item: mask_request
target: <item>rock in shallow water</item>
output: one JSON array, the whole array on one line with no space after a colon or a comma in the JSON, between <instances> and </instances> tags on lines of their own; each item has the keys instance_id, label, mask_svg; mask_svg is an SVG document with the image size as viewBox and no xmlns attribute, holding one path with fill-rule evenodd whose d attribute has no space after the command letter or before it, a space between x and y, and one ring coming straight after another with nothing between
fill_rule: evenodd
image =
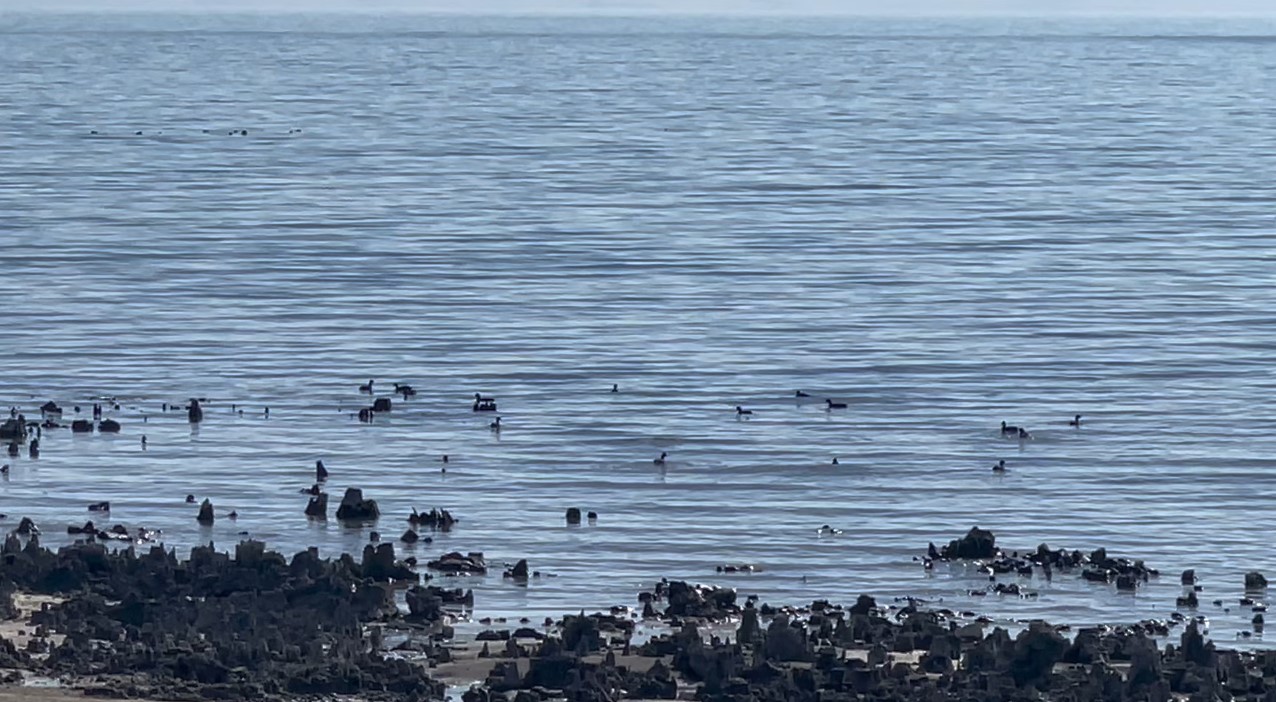
<instances>
[{"instance_id":1,"label":"rock in shallow water","mask_svg":"<svg viewBox=\"0 0 1276 702\"><path fill-rule=\"evenodd\" d=\"M354 521L370 521L378 519L380 514L376 500L364 499L362 489L348 487L336 512L336 519Z\"/></svg>"}]
</instances>

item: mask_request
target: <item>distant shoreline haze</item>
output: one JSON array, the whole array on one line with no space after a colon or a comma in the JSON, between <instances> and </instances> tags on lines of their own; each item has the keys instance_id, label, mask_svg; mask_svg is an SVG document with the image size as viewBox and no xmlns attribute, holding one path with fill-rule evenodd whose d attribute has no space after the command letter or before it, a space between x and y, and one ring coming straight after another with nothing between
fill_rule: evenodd
<instances>
[{"instance_id":1,"label":"distant shoreline haze","mask_svg":"<svg viewBox=\"0 0 1276 702\"><path fill-rule=\"evenodd\" d=\"M1032 16L1276 17L1276 4L1267 0L980 0L738 0L475 0L471 2L452 0L7 0L0 2L0 13L113 13L288 14L292 13L522 15L640 16L662 15L783 16L875 16L879 17Z\"/></svg>"}]
</instances>

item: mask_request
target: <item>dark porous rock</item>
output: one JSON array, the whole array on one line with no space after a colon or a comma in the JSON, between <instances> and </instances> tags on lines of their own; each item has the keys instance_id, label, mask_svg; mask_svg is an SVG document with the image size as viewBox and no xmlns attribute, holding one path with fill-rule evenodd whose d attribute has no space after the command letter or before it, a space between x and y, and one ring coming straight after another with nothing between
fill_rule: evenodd
<instances>
[{"instance_id":1,"label":"dark porous rock","mask_svg":"<svg viewBox=\"0 0 1276 702\"><path fill-rule=\"evenodd\" d=\"M741 619L741 623L736 632L736 639L739 644L752 644L759 640L761 636L761 629L757 612L755 608L750 605L744 608Z\"/></svg>"},{"instance_id":2,"label":"dark porous rock","mask_svg":"<svg viewBox=\"0 0 1276 702\"><path fill-rule=\"evenodd\" d=\"M432 509L427 513L419 513L414 509L412 514L408 517L408 521L412 526L424 527L441 531L450 531L457 520L446 510Z\"/></svg>"},{"instance_id":3,"label":"dark porous rock","mask_svg":"<svg viewBox=\"0 0 1276 702\"><path fill-rule=\"evenodd\" d=\"M868 615L877 607L876 602L873 597L866 595L859 595L856 602L849 610L850 614L855 615Z\"/></svg>"},{"instance_id":4,"label":"dark porous rock","mask_svg":"<svg viewBox=\"0 0 1276 702\"><path fill-rule=\"evenodd\" d=\"M958 559L981 559L994 558L997 554L994 534L990 531L982 529L976 526L971 528L964 537L952 541L940 551L940 557L947 560Z\"/></svg>"},{"instance_id":5,"label":"dark porous rock","mask_svg":"<svg viewBox=\"0 0 1276 702\"><path fill-rule=\"evenodd\" d=\"M237 544L233 558L208 547L196 547L185 561L157 546L140 555L131 550L111 551L96 543L72 544L55 553L40 548L6 556L3 579L24 592L59 596L59 600L32 614L32 627L66 637L51 647L44 662L13 661L0 642L0 667L16 667L52 677L88 680L131 696L164 699L248 699L353 696L374 700L434 700L442 698L446 687L430 679L421 665L382 656L379 626L367 626L400 618L390 587L366 579L351 559L323 560L311 549L288 560L254 540ZM41 650L54 640L41 633L32 649Z\"/></svg>"},{"instance_id":6,"label":"dark porous rock","mask_svg":"<svg viewBox=\"0 0 1276 702\"><path fill-rule=\"evenodd\" d=\"M318 493L318 494L311 496L305 509L306 516L326 519L328 503L328 494L323 492Z\"/></svg>"},{"instance_id":7,"label":"dark porous rock","mask_svg":"<svg viewBox=\"0 0 1276 702\"><path fill-rule=\"evenodd\" d=\"M1251 571L1245 575L1245 589L1248 591L1253 591L1265 589L1269 585L1267 580L1259 571Z\"/></svg>"},{"instance_id":8,"label":"dark porous rock","mask_svg":"<svg viewBox=\"0 0 1276 702\"><path fill-rule=\"evenodd\" d=\"M21 535L30 536L39 534L40 530L30 518L23 517L16 528L16 533Z\"/></svg>"},{"instance_id":9,"label":"dark porous rock","mask_svg":"<svg viewBox=\"0 0 1276 702\"><path fill-rule=\"evenodd\" d=\"M1017 686L1040 683L1051 674L1055 664L1060 661L1069 647L1069 642L1045 622L1033 621L1028 628L1022 632L1015 638L1010 665L1010 672Z\"/></svg>"},{"instance_id":10,"label":"dark porous rock","mask_svg":"<svg viewBox=\"0 0 1276 702\"><path fill-rule=\"evenodd\" d=\"M566 512L566 522L570 525L576 525L581 523L581 509L573 507L568 509Z\"/></svg>"},{"instance_id":11,"label":"dark porous rock","mask_svg":"<svg viewBox=\"0 0 1276 702\"><path fill-rule=\"evenodd\" d=\"M529 577L529 566L526 559L521 559L507 570L503 575L504 578L519 580L527 580Z\"/></svg>"},{"instance_id":12,"label":"dark porous rock","mask_svg":"<svg viewBox=\"0 0 1276 702\"><path fill-rule=\"evenodd\" d=\"M196 519L198 523L206 525L213 524L215 520L214 509L210 500L206 498L202 502Z\"/></svg>"},{"instance_id":13,"label":"dark porous rock","mask_svg":"<svg viewBox=\"0 0 1276 702\"><path fill-rule=\"evenodd\" d=\"M375 546L369 544L364 547L360 569L363 577L378 581L401 580L415 581L419 580L418 576L407 566L396 561L394 546L390 543L385 543Z\"/></svg>"},{"instance_id":14,"label":"dark porous rock","mask_svg":"<svg viewBox=\"0 0 1276 702\"><path fill-rule=\"evenodd\" d=\"M800 627L791 626L787 616L781 615L774 618L766 631L763 649L765 657L769 660L787 662L812 660L813 656L803 631Z\"/></svg>"},{"instance_id":15,"label":"dark porous rock","mask_svg":"<svg viewBox=\"0 0 1276 702\"><path fill-rule=\"evenodd\" d=\"M486 563L482 553L472 552L468 554L462 554L458 552L450 552L437 559L427 562L427 568L454 575L484 575L487 571Z\"/></svg>"},{"instance_id":16,"label":"dark porous rock","mask_svg":"<svg viewBox=\"0 0 1276 702\"><path fill-rule=\"evenodd\" d=\"M740 608L737 604L737 594L734 589L695 585L682 581L661 582L653 593L653 599L665 599L667 604L664 614L670 617L692 617L710 620L720 620L740 614Z\"/></svg>"},{"instance_id":17,"label":"dark porous rock","mask_svg":"<svg viewBox=\"0 0 1276 702\"><path fill-rule=\"evenodd\" d=\"M432 622L440 620L443 615L443 609L446 604L443 589L430 586L415 586L408 589L405 596L410 618Z\"/></svg>"},{"instance_id":18,"label":"dark porous rock","mask_svg":"<svg viewBox=\"0 0 1276 702\"><path fill-rule=\"evenodd\" d=\"M408 528L400 538L400 541L411 544L418 542L420 538L417 532Z\"/></svg>"},{"instance_id":19,"label":"dark porous rock","mask_svg":"<svg viewBox=\"0 0 1276 702\"><path fill-rule=\"evenodd\" d=\"M372 521L378 519L380 515L379 509L375 500L365 499L361 489L348 487L336 512L337 519L345 521Z\"/></svg>"}]
</instances>

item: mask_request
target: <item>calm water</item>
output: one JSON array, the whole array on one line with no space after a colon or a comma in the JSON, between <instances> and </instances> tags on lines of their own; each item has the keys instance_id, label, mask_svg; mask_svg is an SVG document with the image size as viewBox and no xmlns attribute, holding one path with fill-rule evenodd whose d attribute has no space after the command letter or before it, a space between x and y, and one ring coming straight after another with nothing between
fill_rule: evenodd
<instances>
[{"instance_id":1,"label":"calm water","mask_svg":"<svg viewBox=\"0 0 1276 702\"><path fill-rule=\"evenodd\" d=\"M307 522L301 513L316 457L332 469L331 491L359 485L382 505L381 533L398 536L410 507L449 507L463 523L417 556L472 549L559 575L521 589L494 576L475 582L480 614L547 613L633 602L638 587L662 576L729 583L777 602L918 594L996 615L1074 622L1125 621L1172 612L1180 568L1196 567L1207 585L1204 600L1238 597L1245 569L1276 571L1274 400L1276 136L1276 26L1255 24L791 21L0 17L0 291L7 308L0 334L0 402L31 408L48 398L88 406L91 395L119 395L121 436L47 434L41 459L19 458L0 488L0 509L56 531L87 518L86 503L109 498L114 522L164 529L169 545L234 544L241 529L289 551L319 543L328 553L362 548L370 530ZM910 558L978 523L1010 546L1108 547L1168 573L1134 597L1067 577L1035 584L1040 600L963 596L980 578L924 571ZM366 379L412 382L421 394L369 427L347 418ZM195 395L215 398L198 433L159 405ZM468 403L474 391L497 395L506 429L495 437ZM199 529L188 491L242 516ZM1216 636L1230 640L1251 614L1208 607ZM849 402L846 412L793 401L795 388ZM1037 438L1022 445L999 438L999 421L1029 426ZM600 512L597 526L564 527L567 506ZM714 577L723 562L757 562L764 574ZM846 530L832 539L814 533L824 523ZM988 467L1002 457L1012 472L997 478ZM735 404L757 412L738 422Z\"/></svg>"}]
</instances>

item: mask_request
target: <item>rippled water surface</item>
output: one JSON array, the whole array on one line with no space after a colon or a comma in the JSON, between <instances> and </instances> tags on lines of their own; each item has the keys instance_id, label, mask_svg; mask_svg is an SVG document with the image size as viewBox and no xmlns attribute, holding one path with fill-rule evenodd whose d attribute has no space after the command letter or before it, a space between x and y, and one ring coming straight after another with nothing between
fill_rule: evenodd
<instances>
[{"instance_id":1,"label":"rippled water surface","mask_svg":"<svg viewBox=\"0 0 1276 702\"><path fill-rule=\"evenodd\" d=\"M918 594L989 614L1082 623L1164 616L1173 610L1180 568L1196 567L1210 599L1238 597L1246 569L1276 570L1270 539L1276 527L1274 216L1276 197L1276 26L1255 24L469 19L0 17L0 290L7 307L0 333L0 402L32 411L44 399L88 407L94 395L119 396L120 436L46 432L40 459L17 458L0 488L0 509L57 531L87 518L86 503L109 498L112 521L163 529L169 545L234 544L242 530L284 549L361 550L372 529L308 522L301 513L315 458L332 469L331 491L359 485L386 513L375 529L395 538L410 507L447 507L463 520L454 532L406 551L482 550L495 562L523 557L553 576L520 588L494 576L472 582L481 613L546 613L632 602L639 586L664 576L733 584L775 602ZM1007 547L1068 546L1142 558L1167 574L1134 596L1067 577L1027 582L1039 600L967 596L981 576L925 571L912 558L976 524L993 529ZM366 380L411 382L421 393L368 427L348 418ZM213 400L198 431L160 405L195 395ZM505 430L496 436L468 401L475 391L497 396ZM199 528L187 492L241 516ZM1206 607L1217 636L1229 638L1251 615ZM999 421L1029 426L1036 438L1023 444L999 438ZM756 562L764 573L716 577L715 564ZM599 512L597 525L564 526L567 506ZM848 402L848 410L825 412L823 397Z\"/></svg>"}]
</instances>

